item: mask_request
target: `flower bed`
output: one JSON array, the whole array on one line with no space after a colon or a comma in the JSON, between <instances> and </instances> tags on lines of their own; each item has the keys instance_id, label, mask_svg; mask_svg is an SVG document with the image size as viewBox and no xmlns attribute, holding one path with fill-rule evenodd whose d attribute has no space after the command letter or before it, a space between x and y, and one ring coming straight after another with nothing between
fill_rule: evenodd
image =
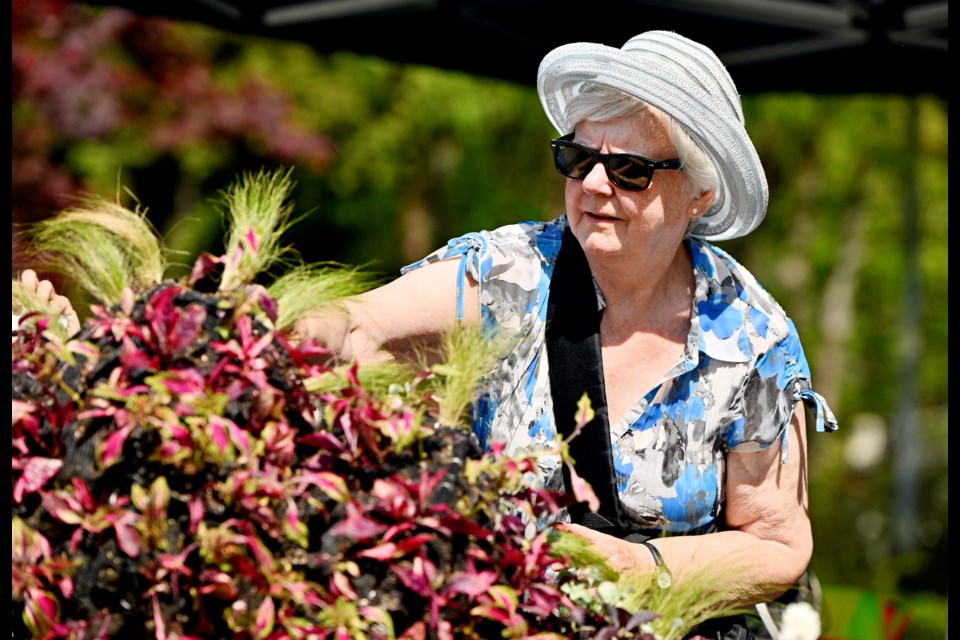
<instances>
[{"instance_id":1,"label":"flower bed","mask_svg":"<svg viewBox=\"0 0 960 640\"><path fill-rule=\"evenodd\" d=\"M95 305L79 334L67 340L44 315L25 315L13 342L13 519L13 638L123 638L143 634L156 638L648 638L677 637L684 626L676 616L660 617L641 606L649 581L624 582L579 541L534 525L555 513L566 498L537 488L535 457L506 457L497 445L483 453L469 429L449 418L452 392L444 383L467 373L456 369L452 352L445 366L415 370L382 384L356 366L335 368L323 363L326 350L309 341L293 345L282 312L285 303L251 280L262 263L245 273L230 270L257 252L271 232L244 225L246 242L229 246L224 258L201 256L189 280L123 288L112 303ZM690 625L702 613L686 594ZM99 221L106 230L118 226L107 215ZM557 562L582 570L554 572ZM243 188L262 188L262 177ZM270 207L283 200L268 192Z\"/></svg>"}]
</instances>

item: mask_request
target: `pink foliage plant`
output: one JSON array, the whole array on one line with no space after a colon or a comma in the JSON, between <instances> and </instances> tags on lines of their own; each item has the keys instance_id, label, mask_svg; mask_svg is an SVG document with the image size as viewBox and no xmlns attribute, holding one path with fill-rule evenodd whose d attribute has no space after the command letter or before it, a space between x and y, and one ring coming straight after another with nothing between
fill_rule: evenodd
<instances>
[{"instance_id":1,"label":"pink foliage plant","mask_svg":"<svg viewBox=\"0 0 960 640\"><path fill-rule=\"evenodd\" d=\"M531 525L556 513L566 500L529 482L537 470L534 457L507 457L497 444L484 453L467 428L437 422L430 392L416 390L429 372L412 379L403 398L370 392L360 381L357 367L334 370L322 363L325 350L311 341L295 344L276 325L276 304L261 285L247 284L229 291L203 292L199 284L213 261L206 255L187 284L165 281L109 307L95 305L80 332L68 341L48 339L46 320L23 324L14 334L12 422L13 636L41 638L223 638L276 640L298 638L654 638L640 628L656 616L573 598L563 586L577 575L551 569L565 558L551 547L557 534ZM339 378L339 384L318 390L308 382L322 376Z\"/></svg>"}]
</instances>

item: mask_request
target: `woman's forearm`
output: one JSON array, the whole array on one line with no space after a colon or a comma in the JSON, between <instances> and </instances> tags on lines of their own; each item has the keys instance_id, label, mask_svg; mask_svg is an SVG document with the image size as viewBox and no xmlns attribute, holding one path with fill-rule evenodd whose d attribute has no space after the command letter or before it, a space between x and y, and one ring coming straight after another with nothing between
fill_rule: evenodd
<instances>
[{"instance_id":1,"label":"woman's forearm","mask_svg":"<svg viewBox=\"0 0 960 640\"><path fill-rule=\"evenodd\" d=\"M723 599L731 604L752 604L777 597L797 582L808 566L811 555L802 541L792 544L760 539L746 532L731 530L696 536L679 536L651 541L659 550L677 585L696 584L709 591L723 594ZM634 552L646 566L649 551L640 547Z\"/></svg>"},{"instance_id":2,"label":"woman's forearm","mask_svg":"<svg viewBox=\"0 0 960 640\"><path fill-rule=\"evenodd\" d=\"M736 607L753 604L776 597L795 584L809 563L810 555L802 539L794 545L760 539L749 533L732 530L693 536L677 536L650 540L660 553L666 567L672 575L671 588L688 590L691 586L703 591L705 598L710 594L717 594L725 605ZM621 573L653 574L657 569L653 554L645 545L616 538L578 525L557 523L557 528L568 531L587 539L605 556L610 567Z\"/></svg>"},{"instance_id":3,"label":"woman's forearm","mask_svg":"<svg viewBox=\"0 0 960 640\"><path fill-rule=\"evenodd\" d=\"M416 361L420 355L436 346L440 337L459 323L469 325L479 322L479 310L476 304L464 305L462 318L457 321L457 293L458 261L444 260L412 271L383 286L351 298L304 317L295 324L294 333L302 339L311 338L332 350L332 358L339 362L357 361L364 364L410 359ZM476 300L478 290L470 278L465 278L466 298Z\"/></svg>"}]
</instances>

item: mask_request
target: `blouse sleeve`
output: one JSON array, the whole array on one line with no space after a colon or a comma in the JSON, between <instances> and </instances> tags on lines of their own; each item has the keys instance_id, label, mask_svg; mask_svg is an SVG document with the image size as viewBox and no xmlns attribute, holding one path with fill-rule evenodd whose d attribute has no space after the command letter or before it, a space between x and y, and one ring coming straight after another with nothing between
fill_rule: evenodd
<instances>
[{"instance_id":1,"label":"blouse sleeve","mask_svg":"<svg viewBox=\"0 0 960 640\"><path fill-rule=\"evenodd\" d=\"M457 316L462 319L464 304L479 304L481 329L497 341L499 362L483 383L484 390L473 409L473 430L485 447L495 440L509 441L514 433L527 433L545 413L540 409L545 397L538 385L541 359L540 354L552 262L555 258L563 229L558 223L529 222L510 225L489 231L468 234L450 240L447 245L423 259L404 268L405 272L439 260L459 259L459 269L456 284ZM463 295L467 290L465 279L468 275L477 284L479 299Z\"/></svg>"},{"instance_id":2,"label":"blouse sleeve","mask_svg":"<svg viewBox=\"0 0 960 640\"><path fill-rule=\"evenodd\" d=\"M401 273L405 273L431 263L454 258L459 258L459 267L457 279L457 289L456 304L458 321L463 319L463 297L465 286L464 276L468 273L481 286L490 270L491 260L485 236L481 233L469 233L462 236L449 240L446 246L438 249L422 259L401 269Z\"/></svg>"},{"instance_id":3,"label":"blouse sleeve","mask_svg":"<svg viewBox=\"0 0 960 640\"><path fill-rule=\"evenodd\" d=\"M459 258L457 282L457 317L462 320L466 275L478 284L481 318L487 327L495 326L498 331L514 336L531 322L534 316L542 316L545 308L541 309L549 283L549 270L545 265L555 258L563 227L555 221L550 223L527 222L510 225L493 230L471 233L449 240L446 246L435 251L421 260L403 268L403 273L440 260Z\"/></svg>"},{"instance_id":4,"label":"blouse sleeve","mask_svg":"<svg viewBox=\"0 0 960 640\"><path fill-rule=\"evenodd\" d=\"M779 439L782 447L781 462L787 461L787 428L791 421L797 402L802 401L815 414L817 432L834 431L838 428L836 420L825 399L811 389L809 368L796 330L792 322L788 320L789 333L765 353L760 355L747 375L733 404L733 416L723 434L728 450L753 451L765 449Z\"/></svg>"}]
</instances>

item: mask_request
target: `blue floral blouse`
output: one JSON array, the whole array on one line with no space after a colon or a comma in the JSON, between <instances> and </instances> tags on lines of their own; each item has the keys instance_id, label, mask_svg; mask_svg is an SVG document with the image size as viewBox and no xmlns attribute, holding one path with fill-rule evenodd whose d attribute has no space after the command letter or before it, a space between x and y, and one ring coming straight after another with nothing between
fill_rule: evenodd
<instances>
[{"instance_id":1,"label":"blue floral blouse","mask_svg":"<svg viewBox=\"0 0 960 640\"><path fill-rule=\"evenodd\" d=\"M653 389L638 389L636 402L623 418L610 425L616 479L624 511L638 527L672 534L702 532L714 528L724 499L725 454L729 451L759 450L781 440L783 462L787 460L787 429L797 402L803 400L815 414L817 432L838 428L826 401L810 388L810 373L795 327L775 300L748 271L724 251L702 240L687 238L696 282L690 331L683 356ZM421 260L402 269L402 273L435 261L459 258L458 314L462 316L463 296L466 273L479 283L481 322L511 345L485 384L473 412L473 428L483 443L504 442L508 455L552 447L555 434L545 341L545 321L550 283L566 222L565 214L547 222L525 222L461 236ZM548 489L563 490L560 457L546 454L539 458L542 481ZM597 287L599 309L605 304Z\"/></svg>"}]
</instances>

